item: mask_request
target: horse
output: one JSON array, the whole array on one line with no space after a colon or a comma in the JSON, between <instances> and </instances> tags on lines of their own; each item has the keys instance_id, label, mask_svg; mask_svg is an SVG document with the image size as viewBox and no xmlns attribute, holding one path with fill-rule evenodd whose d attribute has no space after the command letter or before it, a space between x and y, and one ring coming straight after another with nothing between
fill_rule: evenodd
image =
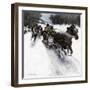
<instances>
[{"instance_id":1,"label":"horse","mask_svg":"<svg viewBox=\"0 0 90 90\"><path fill-rule=\"evenodd\" d=\"M59 44L62 50L62 52L63 50L66 56L67 52L69 53L70 50L70 55L74 54L73 53L72 46L72 38L75 38L75 40L78 40L79 36L78 35L78 29L75 27L71 28L73 27L72 26L68 27L66 32L64 33L56 33L53 35L54 39L55 40L53 40L56 45L56 43ZM65 51L66 49L67 51L68 52Z\"/></svg>"},{"instance_id":2,"label":"horse","mask_svg":"<svg viewBox=\"0 0 90 90\"><path fill-rule=\"evenodd\" d=\"M61 49L64 53L66 56L68 52L69 54L69 51L71 56L73 54L72 43L72 38L75 38L75 40L78 40L79 36L78 35L78 29L74 26L76 25L72 25L69 27L67 27L67 31L65 33L61 33L57 32L54 30L42 31L43 41L46 47L48 47L50 50L50 48L55 50L57 52L58 49L58 56L60 56L60 52L59 49ZM51 38L52 36L53 40L52 44L49 44L49 36ZM67 53L66 51L67 49Z\"/></svg>"},{"instance_id":3,"label":"horse","mask_svg":"<svg viewBox=\"0 0 90 90\"><path fill-rule=\"evenodd\" d=\"M40 37L41 36L42 28L41 26L36 24L37 25L32 26L31 29L32 33L31 40L33 37L34 40L33 41L35 42L37 37Z\"/></svg>"}]
</instances>

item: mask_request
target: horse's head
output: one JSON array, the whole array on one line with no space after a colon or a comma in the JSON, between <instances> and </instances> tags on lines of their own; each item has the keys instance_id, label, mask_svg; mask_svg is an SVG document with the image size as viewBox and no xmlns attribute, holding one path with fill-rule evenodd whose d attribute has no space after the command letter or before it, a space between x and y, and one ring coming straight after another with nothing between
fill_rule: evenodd
<instances>
[{"instance_id":1,"label":"horse's head","mask_svg":"<svg viewBox=\"0 0 90 90\"><path fill-rule=\"evenodd\" d=\"M73 27L73 25L69 27L68 27L66 32L75 37L76 41L79 37L78 34L78 30L75 26L75 24Z\"/></svg>"}]
</instances>

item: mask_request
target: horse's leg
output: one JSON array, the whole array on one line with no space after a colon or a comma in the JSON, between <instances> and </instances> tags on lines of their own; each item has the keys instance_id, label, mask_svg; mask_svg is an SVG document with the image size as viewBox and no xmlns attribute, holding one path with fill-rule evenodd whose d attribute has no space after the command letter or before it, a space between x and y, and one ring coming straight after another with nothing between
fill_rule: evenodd
<instances>
[{"instance_id":1,"label":"horse's leg","mask_svg":"<svg viewBox=\"0 0 90 90\"><path fill-rule=\"evenodd\" d=\"M58 48L56 49L55 50L55 51L58 57L61 58L61 53L59 48Z\"/></svg>"},{"instance_id":2,"label":"horse's leg","mask_svg":"<svg viewBox=\"0 0 90 90\"><path fill-rule=\"evenodd\" d=\"M70 53L72 56L73 52L71 45L69 48L70 49Z\"/></svg>"},{"instance_id":3,"label":"horse's leg","mask_svg":"<svg viewBox=\"0 0 90 90\"><path fill-rule=\"evenodd\" d=\"M64 50L63 50L65 55L67 55L66 51Z\"/></svg>"},{"instance_id":4,"label":"horse's leg","mask_svg":"<svg viewBox=\"0 0 90 90\"><path fill-rule=\"evenodd\" d=\"M67 53L69 56L70 51L68 46L66 49L67 49Z\"/></svg>"},{"instance_id":5,"label":"horse's leg","mask_svg":"<svg viewBox=\"0 0 90 90\"><path fill-rule=\"evenodd\" d=\"M63 47L62 50L63 51L66 56L67 54L66 52Z\"/></svg>"},{"instance_id":6,"label":"horse's leg","mask_svg":"<svg viewBox=\"0 0 90 90\"><path fill-rule=\"evenodd\" d=\"M73 54L72 45L72 39L70 39L68 45L68 50L71 52L69 52L71 56Z\"/></svg>"},{"instance_id":7,"label":"horse's leg","mask_svg":"<svg viewBox=\"0 0 90 90\"><path fill-rule=\"evenodd\" d=\"M61 47L61 50L64 52L60 52L59 56L61 59L62 61L65 57L66 54L67 56L67 54L64 48Z\"/></svg>"},{"instance_id":8,"label":"horse's leg","mask_svg":"<svg viewBox=\"0 0 90 90\"><path fill-rule=\"evenodd\" d=\"M58 52L58 57L61 58L61 54L59 49Z\"/></svg>"},{"instance_id":9,"label":"horse's leg","mask_svg":"<svg viewBox=\"0 0 90 90\"><path fill-rule=\"evenodd\" d=\"M34 36L34 43L36 41L37 35L36 33Z\"/></svg>"},{"instance_id":10,"label":"horse's leg","mask_svg":"<svg viewBox=\"0 0 90 90\"><path fill-rule=\"evenodd\" d=\"M67 48L67 52L69 55L69 48Z\"/></svg>"},{"instance_id":11,"label":"horse's leg","mask_svg":"<svg viewBox=\"0 0 90 90\"><path fill-rule=\"evenodd\" d=\"M32 31L31 39L31 41L34 36L34 33Z\"/></svg>"}]
</instances>

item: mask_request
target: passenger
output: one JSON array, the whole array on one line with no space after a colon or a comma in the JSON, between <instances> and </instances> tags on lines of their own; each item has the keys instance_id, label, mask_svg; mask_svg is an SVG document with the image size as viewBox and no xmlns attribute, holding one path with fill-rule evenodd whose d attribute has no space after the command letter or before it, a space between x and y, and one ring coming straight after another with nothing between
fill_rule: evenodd
<instances>
[{"instance_id":1,"label":"passenger","mask_svg":"<svg viewBox=\"0 0 90 90\"><path fill-rule=\"evenodd\" d=\"M44 30L44 31L48 32L50 30L50 26L51 25L47 24Z\"/></svg>"},{"instance_id":2,"label":"passenger","mask_svg":"<svg viewBox=\"0 0 90 90\"><path fill-rule=\"evenodd\" d=\"M39 31L37 33L39 38L40 38L42 31L43 30L41 25L38 25L37 30Z\"/></svg>"}]
</instances>

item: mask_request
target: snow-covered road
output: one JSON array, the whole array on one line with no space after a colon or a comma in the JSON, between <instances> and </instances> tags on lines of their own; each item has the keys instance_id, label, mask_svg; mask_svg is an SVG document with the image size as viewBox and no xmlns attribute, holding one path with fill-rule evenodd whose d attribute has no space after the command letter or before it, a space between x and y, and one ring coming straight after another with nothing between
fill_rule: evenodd
<instances>
[{"instance_id":1,"label":"snow-covered road","mask_svg":"<svg viewBox=\"0 0 90 90\"><path fill-rule=\"evenodd\" d=\"M35 43L31 41L31 32L29 32L25 34L24 37L24 78L41 78L56 77L60 77L75 76L80 76L81 74L81 62L79 57L77 56L81 56L79 55L77 55L78 50L77 49L75 53L75 49L79 46L77 46L75 47L74 45L77 44L77 43L74 42L74 44L73 46L76 48L74 48L74 52L73 56L65 56L63 59L59 58L58 57L54 51L52 50L47 49L43 43L42 42L42 37L41 39L37 39ZM78 43L78 45L80 45L79 42L80 44L79 40ZM77 57L75 57L76 54Z\"/></svg>"}]
</instances>

